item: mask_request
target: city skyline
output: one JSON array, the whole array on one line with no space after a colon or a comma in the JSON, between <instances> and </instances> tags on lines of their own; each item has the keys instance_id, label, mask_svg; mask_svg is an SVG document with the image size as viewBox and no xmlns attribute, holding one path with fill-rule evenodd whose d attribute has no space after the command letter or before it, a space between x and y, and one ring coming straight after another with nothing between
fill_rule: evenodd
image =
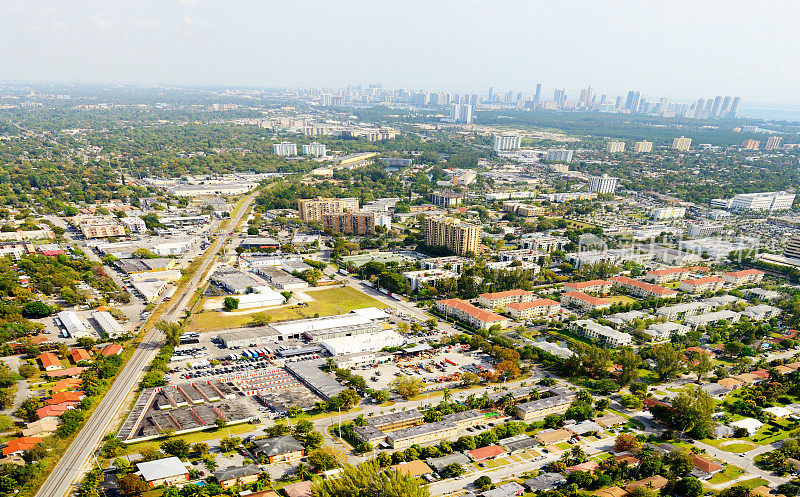
<instances>
[{"instance_id":1,"label":"city skyline","mask_svg":"<svg viewBox=\"0 0 800 497\"><path fill-rule=\"evenodd\" d=\"M84 1L68 10L56 2L5 3L2 55L6 81L130 82L196 85L277 87L341 87L353 81L382 81L386 86L472 92L491 86L533 92L537 82L548 88L566 87L572 96L590 82L610 95L623 94L632 88L675 101L688 101L702 95L740 95L744 101L771 104L800 104L794 92L796 53L768 49L792 42L793 13L776 19L771 8L755 11L735 2L721 9L713 3L691 6L693 16L684 17L680 2L665 6L619 1L612 10L577 1L559 7L510 1L499 4L439 2L424 7L418 3L369 5L354 1L343 6L311 1L301 9L287 2L267 5L240 4L224 11L203 0L184 1L127 3ZM602 31L608 25L621 32L619 37ZM291 18L293 22L271 23L273 18ZM722 38L723 33L740 32L742 36ZM393 31L385 32L389 18ZM503 15L512 9L518 16Z\"/></svg>"}]
</instances>

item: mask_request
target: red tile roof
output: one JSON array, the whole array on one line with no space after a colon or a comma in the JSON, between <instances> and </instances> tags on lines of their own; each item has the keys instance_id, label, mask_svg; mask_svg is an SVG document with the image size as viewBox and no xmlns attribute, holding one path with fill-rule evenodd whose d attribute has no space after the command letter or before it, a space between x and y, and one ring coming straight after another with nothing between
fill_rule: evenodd
<instances>
[{"instance_id":1,"label":"red tile roof","mask_svg":"<svg viewBox=\"0 0 800 497\"><path fill-rule=\"evenodd\" d=\"M619 276L610 278L610 281L618 283L622 285L636 287L657 295L671 295L678 293L674 290L665 288L655 284L652 284L624 276Z\"/></svg>"},{"instance_id":2,"label":"red tile roof","mask_svg":"<svg viewBox=\"0 0 800 497\"><path fill-rule=\"evenodd\" d=\"M66 378L56 382L52 388L53 392L57 392L66 390L70 390L81 386L82 382L81 378Z\"/></svg>"},{"instance_id":3,"label":"red tile roof","mask_svg":"<svg viewBox=\"0 0 800 497\"><path fill-rule=\"evenodd\" d=\"M531 295L534 293L532 292L519 289L508 290L508 291L488 293L480 294L479 296L489 300L495 300L508 297L519 296Z\"/></svg>"},{"instance_id":4,"label":"red tile roof","mask_svg":"<svg viewBox=\"0 0 800 497\"><path fill-rule=\"evenodd\" d=\"M756 269L747 269L743 270L725 273L723 274L736 278L760 274L765 274L764 272Z\"/></svg>"},{"instance_id":5,"label":"red tile roof","mask_svg":"<svg viewBox=\"0 0 800 497\"><path fill-rule=\"evenodd\" d=\"M653 275L657 276L689 272L693 271L693 268L683 267L672 267L670 268L666 268L648 271L647 275Z\"/></svg>"},{"instance_id":6,"label":"red tile roof","mask_svg":"<svg viewBox=\"0 0 800 497\"><path fill-rule=\"evenodd\" d=\"M105 347L102 352L102 355L107 356L120 354L123 350L123 348L120 344L112 343Z\"/></svg>"},{"instance_id":7,"label":"red tile roof","mask_svg":"<svg viewBox=\"0 0 800 497\"><path fill-rule=\"evenodd\" d=\"M478 320L485 322L502 321L506 320L507 318L486 310L481 309L469 303L459 299L447 299L438 301L437 303L457 309L473 317Z\"/></svg>"},{"instance_id":8,"label":"red tile roof","mask_svg":"<svg viewBox=\"0 0 800 497\"><path fill-rule=\"evenodd\" d=\"M2 454L5 456L20 451L27 451L34 447L37 444L42 442L42 439L38 437L21 437L10 441L7 445L3 450Z\"/></svg>"},{"instance_id":9,"label":"red tile roof","mask_svg":"<svg viewBox=\"0 0 800 497\"><path fill-rule=\"evenodd\" d=\"M78 403L85 397L85 393L81 391L67 391L63 392L58 392L52 395L50 399L46 401L46 405L57 405L67 403Z\"/></svg>"},{"instance_id":10,"label":"red tile roof","mask_svg":"<svg viewBox=\"0 0 800 497\"><path fill-rule=\"evenodd\" d=\"M591 460L583 463L572 466L567 468L567 471L573 472L574 471L580 471L592 473L597 470L600 466L598 462L593 460Z\"/></svg>"},{"instance_id":11,"label":"red tile roof","mask_svg":"<svg viewBox=\"0 0 800 497\"><path fill-rule=\"evenodd\" d=\"M694 279L684 280L683 283L695 286L713 282L725 282L722 278L715 276L707 276L703 277Z\"/></svg>"},{"instance_id":12,"label":"red tile roof","mask_svg":"<svg viewBox=\"0 0 800 497\"><path fill-rule=\"evenodd\" d=\"M39 359L43 367L46 368L56 366L61 367L62 365L60 361L56 355L52 353L47 352L40 354Z\"/></svg>"},{"instance_id":13,"label":"red tile roof","mask_svg":"<svg viewBox=\"0 0 800 497\"><path fill-rule=\"evenodd\" d=\"M713 473L720 470L724 469L724 467L714 462L704 458L696 454L691 453L689 455L693 462L696 468L708 473Z\"/></svg>"},{"instance_id":14,"label":"red tile roof","mask_svg":"<svg viewBox=\"0 0 800 497\"><path fill-rule=\"evenodd\" d=\"M592 287L597 286L611 285L611 282L604 280L598 279L582 282L575 282L565 283L564 286L577 290L581 290Z\"/></svg>"},{"instance_id":15,"label":"red tile roof","mask_svg":"<svg viewBox=\"0 0 800 497\"><path fill-rule=\"evenodd\" d=\"M533 308L546 306L559 305L559 303L553 300L544 298L542 299L537 299L532 301L524 302L512 303L507 305L507 307L517 310L521 310Z\"/></svg>"},{"instance_id":16,"label":"red tile roof","mask_svg":"<svg viewBox=\"0 0 800 497\"><path fill-rule=\"evenodd\" d=\"M498 445L491 445L484 447L480 448L469 451L467 453L474 461L479 461L495 457L506 454L506 450Z\"/></svg>"},{"instance_id":17,"label":"red tile roof","mask_svg":"<svg viewBox=\"0 0 800 497\"><path fill-rule=\"evenodd\" d=\"M65 404L61 404L57 405L47 405L41 408L37 409L36 413L39 419L52 416L57 417L64 413L72 408L72 406Z\"/></svg>"},{"instance_id":18,"label":"red tile roof","mask_svg":"<svg viewBox=\"0 0 800 497\"><path fill-rule=\"evenodd\" d=\"M612 303L612 301L606 299L595 297L579 291L575 291L571 292L566 292L561 295L568 296L576 299L581 300L591 305L598 306Z\"/></svg>"},{"instance_id":19,"label":"red tile roof","mask_svg":"<svg viewBox=\"0 0 800 497\"><path fill-rule=\"evenodd\" d=\"M86 368L77 366L55 371L50 371L46 373L49 378L54 378L75 376L79 376Z\"/></svg>"},{"instance_id":20,"label":"red tile roof","mask_svg":"<svg viewBox=\"0 0 800 497\"><path fill-rule=\"evenodd\" d=\"M91 357L89 353L84 349L80 348L75 348L70 351L72 357L74 362L85 361L90 361Z\"/></svg>"}]
</instances>

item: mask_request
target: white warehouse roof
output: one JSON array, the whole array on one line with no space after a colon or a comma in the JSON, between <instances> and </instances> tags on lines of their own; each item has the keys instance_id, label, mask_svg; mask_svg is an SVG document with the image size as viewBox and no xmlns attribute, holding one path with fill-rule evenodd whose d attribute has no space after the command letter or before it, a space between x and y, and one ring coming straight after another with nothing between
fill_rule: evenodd
<instances>
[{"instance_id":1,"label":"white warehouse roof","mask_svg":"<svg viewBox=\"0 0 800 497\"><path fill-rule=\"evenodd\" d=\"M121 324L107 311L96 311L92 313L92 317L106 335L112 338L124 334L125 331Z\"/></svg>"},{"instance_id":2,"label":"white warehouse roof","mask_svg":"<svg viewBox=\"0 0 800 497\"><path fill-rule=\"evenodd\" d=\"M311 319L306 319L274 324L272 326L278 333L285 334L295 334L356 325L369 324L378 318L380 312L380 318L389 317L386 313L375 308L366 308L353 311L347 314ZM369 310L374 309L379 312Z\"/></svg>"},{"instance_id":3,"label":"white warehouse roof","mask_svg":"<svg viewBox=\"0 0 800 497\"><path fill-rule=\"evenodd\" d=\"M373 333L367 333L355 336L346 336L330 338L320 342L320 345L327 350L332 355L340 355L357 353L378 351L387 347L397 347L405 344L405 339L399 334L392 330L384 330Z\"/></svg>"},{"instance_id":4,"label":"white warehouse roof","mask_svg":"<svg viewBox=\"0 0 800 497\"><path fill-rule=\"evenodd\" d=\"M70 335L73 335L77 333L85 333L88 331L85 325L79 318L75 312L71 311L62 311L57 314L59 320Z\"/></svg>"}]
</instances>

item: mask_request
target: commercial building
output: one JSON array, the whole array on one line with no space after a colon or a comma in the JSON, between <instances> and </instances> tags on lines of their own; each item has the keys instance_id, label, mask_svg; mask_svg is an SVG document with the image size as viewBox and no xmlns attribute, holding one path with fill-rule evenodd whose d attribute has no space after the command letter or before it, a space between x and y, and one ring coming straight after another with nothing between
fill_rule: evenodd
<instances>
[{"instance_id":1,"label":"commercial building","mask_svg":"<svg viewBox=\"0 0 800 497\"><path fill-rule=\"evenodd\" d=\"M496 135L494 138L494 144L493 149L497 152L516 150L520 148L521 144L521 140L520 136L516 135Z\"/></svg>"},{"instance_id":2,"label":"commercial building","mask_svg":"<svg viewBox=\"0 0 800 497\"><path fill-rule=\"evenodd\" d=\"M658 208L653 210L651 214L651 219L655 221L664 220L675 219L679 219L684 217L686 212L686 207L667 207L665 208Z\"/></svg>"},{"instance_id":3,"label":"commercial building","mask_svg":"<svg viewBox=\"0 0 800 497\"><path fill-rule=\"evenodd\" d=\"M549 162L571 162L573 158L573 150L563 149L549 149L546 154L545 160Z\"/></svg>"},{"instance_id":4,"label":"commercial building","mask_svg":"<svg viewBox=\"0 0 800 497\"><path fill-rule=\"evenodd\" d=\"M674 298L678 293L674 290L662 287L658 285L648 283L623 276L608 278L616 286L623 288L629 293L640 298Z\"/></svg>"},{"instance_id":5,"label":"commercial building","mask_svg":"<svg viewBox=\"0 0 800 497\"><path fill-rule=\"evenodd\" d=\"M562 414L566 412L572 402L575 398L575 393L569 390L556 388L550 391L552 396L525 403L517 404L515 408L517 417L527 422L544 419L547 416L553 414Z\"/></svg>"},{"instance_id":6,"label":"commercial building","mask_svg":"<svg viewBox=\"0 0 800 497\"><path fill-rule=\"evenodd\" d=\"M382 330L372 333L367 333L354 336L336 337L327 339L320 342L320 346L326 350L333 356L358 353L378 351L388 347L399 347L407 342L400 334L392 330Z\"/></svg>"},{"instance_id":7,"label":"commercial building","mask_svg":"<svg viewBox=\"0 0 800 497\"><path fill-rule=\"evenodd\" d=\"M430 246L443 246L450 250L457 255L463 256L469 253L477 253L481 230L480 227L475 225L464 223L460 219L443 217L433 218L428 217L425 221L425 236L426 244Z\"/></svg>"},{"instance_id":8,"label":"commercial building","mask_svg":"<svg viewBox=\"0 0 800 497\"><path fill-rule=\"evenodd\" d=\"M722 278L724 281L735 286L739 286L749 284L757 284L762 281L765 273L762 271L754 269L747 269L738 271L723 273Z\"/></svg>"},{"instance_id":9,"label":"commercial building","mask_svg":"<svg viewBox=\"0 0 800 497\"><path fill-rule=\"evenodd\" d=\"M79 337L87 334L88 330L85 324L81 321L76 313L72 311L62 311L56 314L56 316L61 325L70 337Z\"/></svg>"},{"instance_id":10,"label":"commercial building","mask_svg":"<svg viewBox=\"0 0 800 497\"><path fill-rule=\"evenodd\" d=\"M783 253L784 257L792 259L800 259L800 235L793 235L789 240L786 245Z\"/></svg>"},{"instance_id":11,"label":"commercial building","mask_svg":"<svg viewBox=\"0 0 800 497\"><path fill-rule=\"evenodd\" d=\"M589 191L601 194L605 194L614 193L616 189L618 180L617 178L609 176L606 174L599 176L591 176L590 178Z\"/></svg>"},{"instance_id":12,"label":"commercial building","mask_svg":"<svg viewBox=\"0 0 800 497\"><path fill-rule=\"evenodd\" d=\"M175 485L189 480L189 471L184 463L177 457L169 457L162 459L138 463L137 468L142 477L151 488L157 487L162 485L169 486Z\"/></svg>"},{"instance_id":13,"label":"commercial building","mask_svg":"<svg viewBox=\"0 0 800 497\"><path fill-rule=\"evenodd\" d=\"M112 223L81 223L80 228L83 236L87 239L103 238L125 236L126 232L123 225Z\"/></svg>"},{"instance_id":14,"label":"commercial building","mask_svg":"<svg viewBox=\"0 0 800 497\"><path fill-rule=\"evenodd\" d=\"M683 152L688 152L691 146L692 140L693 139L682 136L680 137L674 138L672 144L671 149Z\"/></svg>"},{"instance_id":15,"label":"commercial building","mask_svg":"<svg viewBox=\"0 0 800 497\"><path fill-rule=\"evenodd\" d=\"M322 157L326 156L327 152L326 145L314 142L312 144L306 144L302 145L302 149L303 155L308 155L316 157Z\"/></svg>"},{"instance_id":16,"label":"commercial building","mask_svg":"<svg viewBox=\"0 0 800 497\"><path fill-rule=\"evenodd\" d=\"M770 192L743 194L738 194L733 197L731 202L730 209L734 211L773 211L786 210L791 208L795 198L795 194L784 191L779 192Z\"/></svg>"},{"instance_id":17,"label":"commercial building","mask_svg":"<svg viewBox=\"0 0 800 497\"><path fill-rule=\"evenodd\" d=\"M634 153L648 153L652 152L653 142L649 141L639 141L634 144Z\"/></svg>"},{"instance_id":18,"label":"commercial building","mask_svg":"<svg viewBox=\"0 0 800 497\"><path fill-rule=\"evenodd\" d=\"M468 104L451 104L450 113L450 120L455 123L468 123L468 124L473 122L473 106Z\"/></svg>"},{"instance_id":19,"label":"commercial building","mask_svg":"<svg viewBox=\"0 0 800 497\"><path fill-rule=\"evenodd\" d=\"M703 223L701 224L694 224L690 225L687 234L693 238L706 237L710 235L718 233L724 230L724 225L715 223Z\"/></svg>"},{"instance_id":20,"label":"commercial building","mask_svg":"<svg viewBox=\"0 0 800 497\"><path fill-rule=\"evenodd\" d=\"M550 299L537 299L535 300L507 304L505 310L509 314L515 319L519 320L542 316L551 316L561 312L561 304Z\"/></svg>"},{"instance_id":21,"label":"commercial building","mask_svg":"<svg viewBox=\"0 0 800 497\"><path fill-rule=\"evenodd\" d=\"M451 191L442 191L438 192L432 192L430 195L430 200L432 204L438 207L448 208L452 208L462 204L464 196L462 194Z\"/></svg>"},{"instance_id":22,"label":"commercial building","mask_svg":"<svg viewBox=\"0 0 800 497\"><path fill-rule=\"evenodd\" d=\"M518 289L506 291L480 294L478 297L478 302L481 306L492 309L501 309L512 303L527 302L534 300L536 297L534 293L529 291Z\"/></svg>"},{"instance_id":23,"label":"commercial building","mask_svg":"<svg viewBox=\"0 0 800 497\"><path fill-rule=\"evenodd\" d=\"M146 233L147 229L145 222L140 218L136 216L129 216L120 219L120 223L131 233Z\"/></svg>"},{"instance_id":24,"label":"commercial building","mask_svg":"<svg viewBox=\"0 0 800 497\"><path fill-rule=\"evenodd\" d=\"M682 281L679 287L680 290L689 293L696 293L715 292L721 289L725 282L722 278L715 276L707 276L702 278L690 279Z\"/></svg>"},{"instance_id":25,"label":"commercial building","mask_svg":"<svg viewBox=\"0 0 800 497\"><path fill-rule=\"evenodd\" d=\"M409 281L412 291L416 291L422 288L426 285L435 287L438 281L449 279L458 279L459 273L450 270L440 269L433 269L429 270L409 271L401 274Z\"/></svg>"},{"instance_id":26,"label":"commercial building","mask_svg":"<svg viewBox=\"0 0 800 497\"><path fill-rule=\"evenodd\" d=\"M571 292L566 292L561 294L560 299L562 305L570 307L576 307L586 312L608 308L612 305L612 301L592 296L579 291L573 291Z\"/></svg>"},{"instance_id":27,"label":"commercial building","mask_svg":"<svg viewBox=\"0 0 800 497\"><path fill-rule=\"evenodd\" d=\"M354 170L367 165L378 155L374 152L365 152L363 153L358 153L352 154L339 158L339 162L338 169ZM370 141L376 141L375 139Z\"/></svg>"},{"instance_id":28,"label":"commercial building","mask_svg":"<svg viewBox=\"0 0 800 497\"><path fill-rule=\"evenodd\" d=\"M612 141L607 143L606 152L612 154L619 153L623 153L626 145L624 141Z\"/></svg>"},{"instance_id":29,"label":"commercial building","mask_svg":"<svg viewBox=\"0 0 800 497\"><path fill-rule=\"evenodd\" d=\"M97 324L105 335L110 338L118 338L126 333L121 324L107 311L94 311L91 315L93 319Z\"/></svg>"},{"instance_id":30,"label":"commercial building","mask_svg":"<svg viewBox=\"0 0 800 497\"><path fill-rule=\"evenodd\" d=\"M299 218L304 221L322 221L322 214L328 213L357 212L359 207L357 198L326 198L319 197L312 199L302 199L298 200Z\"/></svg>"},{"instance_id":31,"label":"commercial building","mask_svg":"<svg viewBox=\"0 0 800 497\"><path fill-rule=\"evenodd\" d=\"M606 294L611 291L613 284L614 283L604 280L595 279L597 280L593 280L582 282L571 282L563 284L563 289L567 291L574 292L574 291L590 293Z\"/></svg>"},{"instance_id":32,"label":"commercial building","mask_svg":"<svg viewBox=\"0 0 800 497\"><path fill-rule=\"evenodd\" d=\"M477 307L465 301L458 299L445 299L436 302L436 309L448 318L453 318L462 321L475 328L482 329L487 329L494 325L498 325L502 328L507 328L510 324L510 320L507 318L492 312Z\"/></svg>"},{"instance_id":33,"label":"commercial building","mask_svg":"<svg viewBox=\"0 0 800 497\"><path fill-rule=\"evenodd\" d=\"M628 346L632 344L632 336L626 333L620 332L614 329L591 320L583 319L585 320L578 320L572 323L575 330L587 338L591 339L595 339L605 346L614 347Z\"/></svg>"},{"instance_id":34,"label":"commercial building","mask_svg":"<svg viewBox=\"0 0 800 497\"><path fill-rule=\"evenodd\" d=\"M296 144L289 142L281 142L273 145L274 153L280 156L297 156L297 148Z\"/></svg>"},{"instance_id":35,"label":"commercial building","mask_svg":"<svg viewBox=\"0 0 800 497\"><path fill-rule=\"evenodd\" d=\"M363 235L370 235L375 233L375 214L370 212L345 212L343 213L323 213L322 217L322 221L324 229L337 233Z\"/></svg>"}]
</instances>

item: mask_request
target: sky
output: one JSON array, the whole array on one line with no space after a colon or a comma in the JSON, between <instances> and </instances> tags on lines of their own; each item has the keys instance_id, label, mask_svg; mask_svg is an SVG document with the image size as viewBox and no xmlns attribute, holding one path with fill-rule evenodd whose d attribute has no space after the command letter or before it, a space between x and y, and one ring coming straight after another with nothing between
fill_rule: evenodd
<instances>
[{"instance_id":1,"label":"sky","mask_svg":"<svg viewBox=\"0 0 800 497\"><path fill-rule=\"evenodd\" d=\"M544 95L551 98L554 87L565 87L572 99L587 84L612 97L637 88L650 100L664 96L685 102L716 95L741 96L745 102L800 104L800 9L794 1L686 0L526 0L326 0L0 0L0 81L155 83L186 85L337 88L352 84L382 83L385 87L486 93L491 85L500 94L508 90L530 92L542 82Z\"/></svg>"}]
</instances>

